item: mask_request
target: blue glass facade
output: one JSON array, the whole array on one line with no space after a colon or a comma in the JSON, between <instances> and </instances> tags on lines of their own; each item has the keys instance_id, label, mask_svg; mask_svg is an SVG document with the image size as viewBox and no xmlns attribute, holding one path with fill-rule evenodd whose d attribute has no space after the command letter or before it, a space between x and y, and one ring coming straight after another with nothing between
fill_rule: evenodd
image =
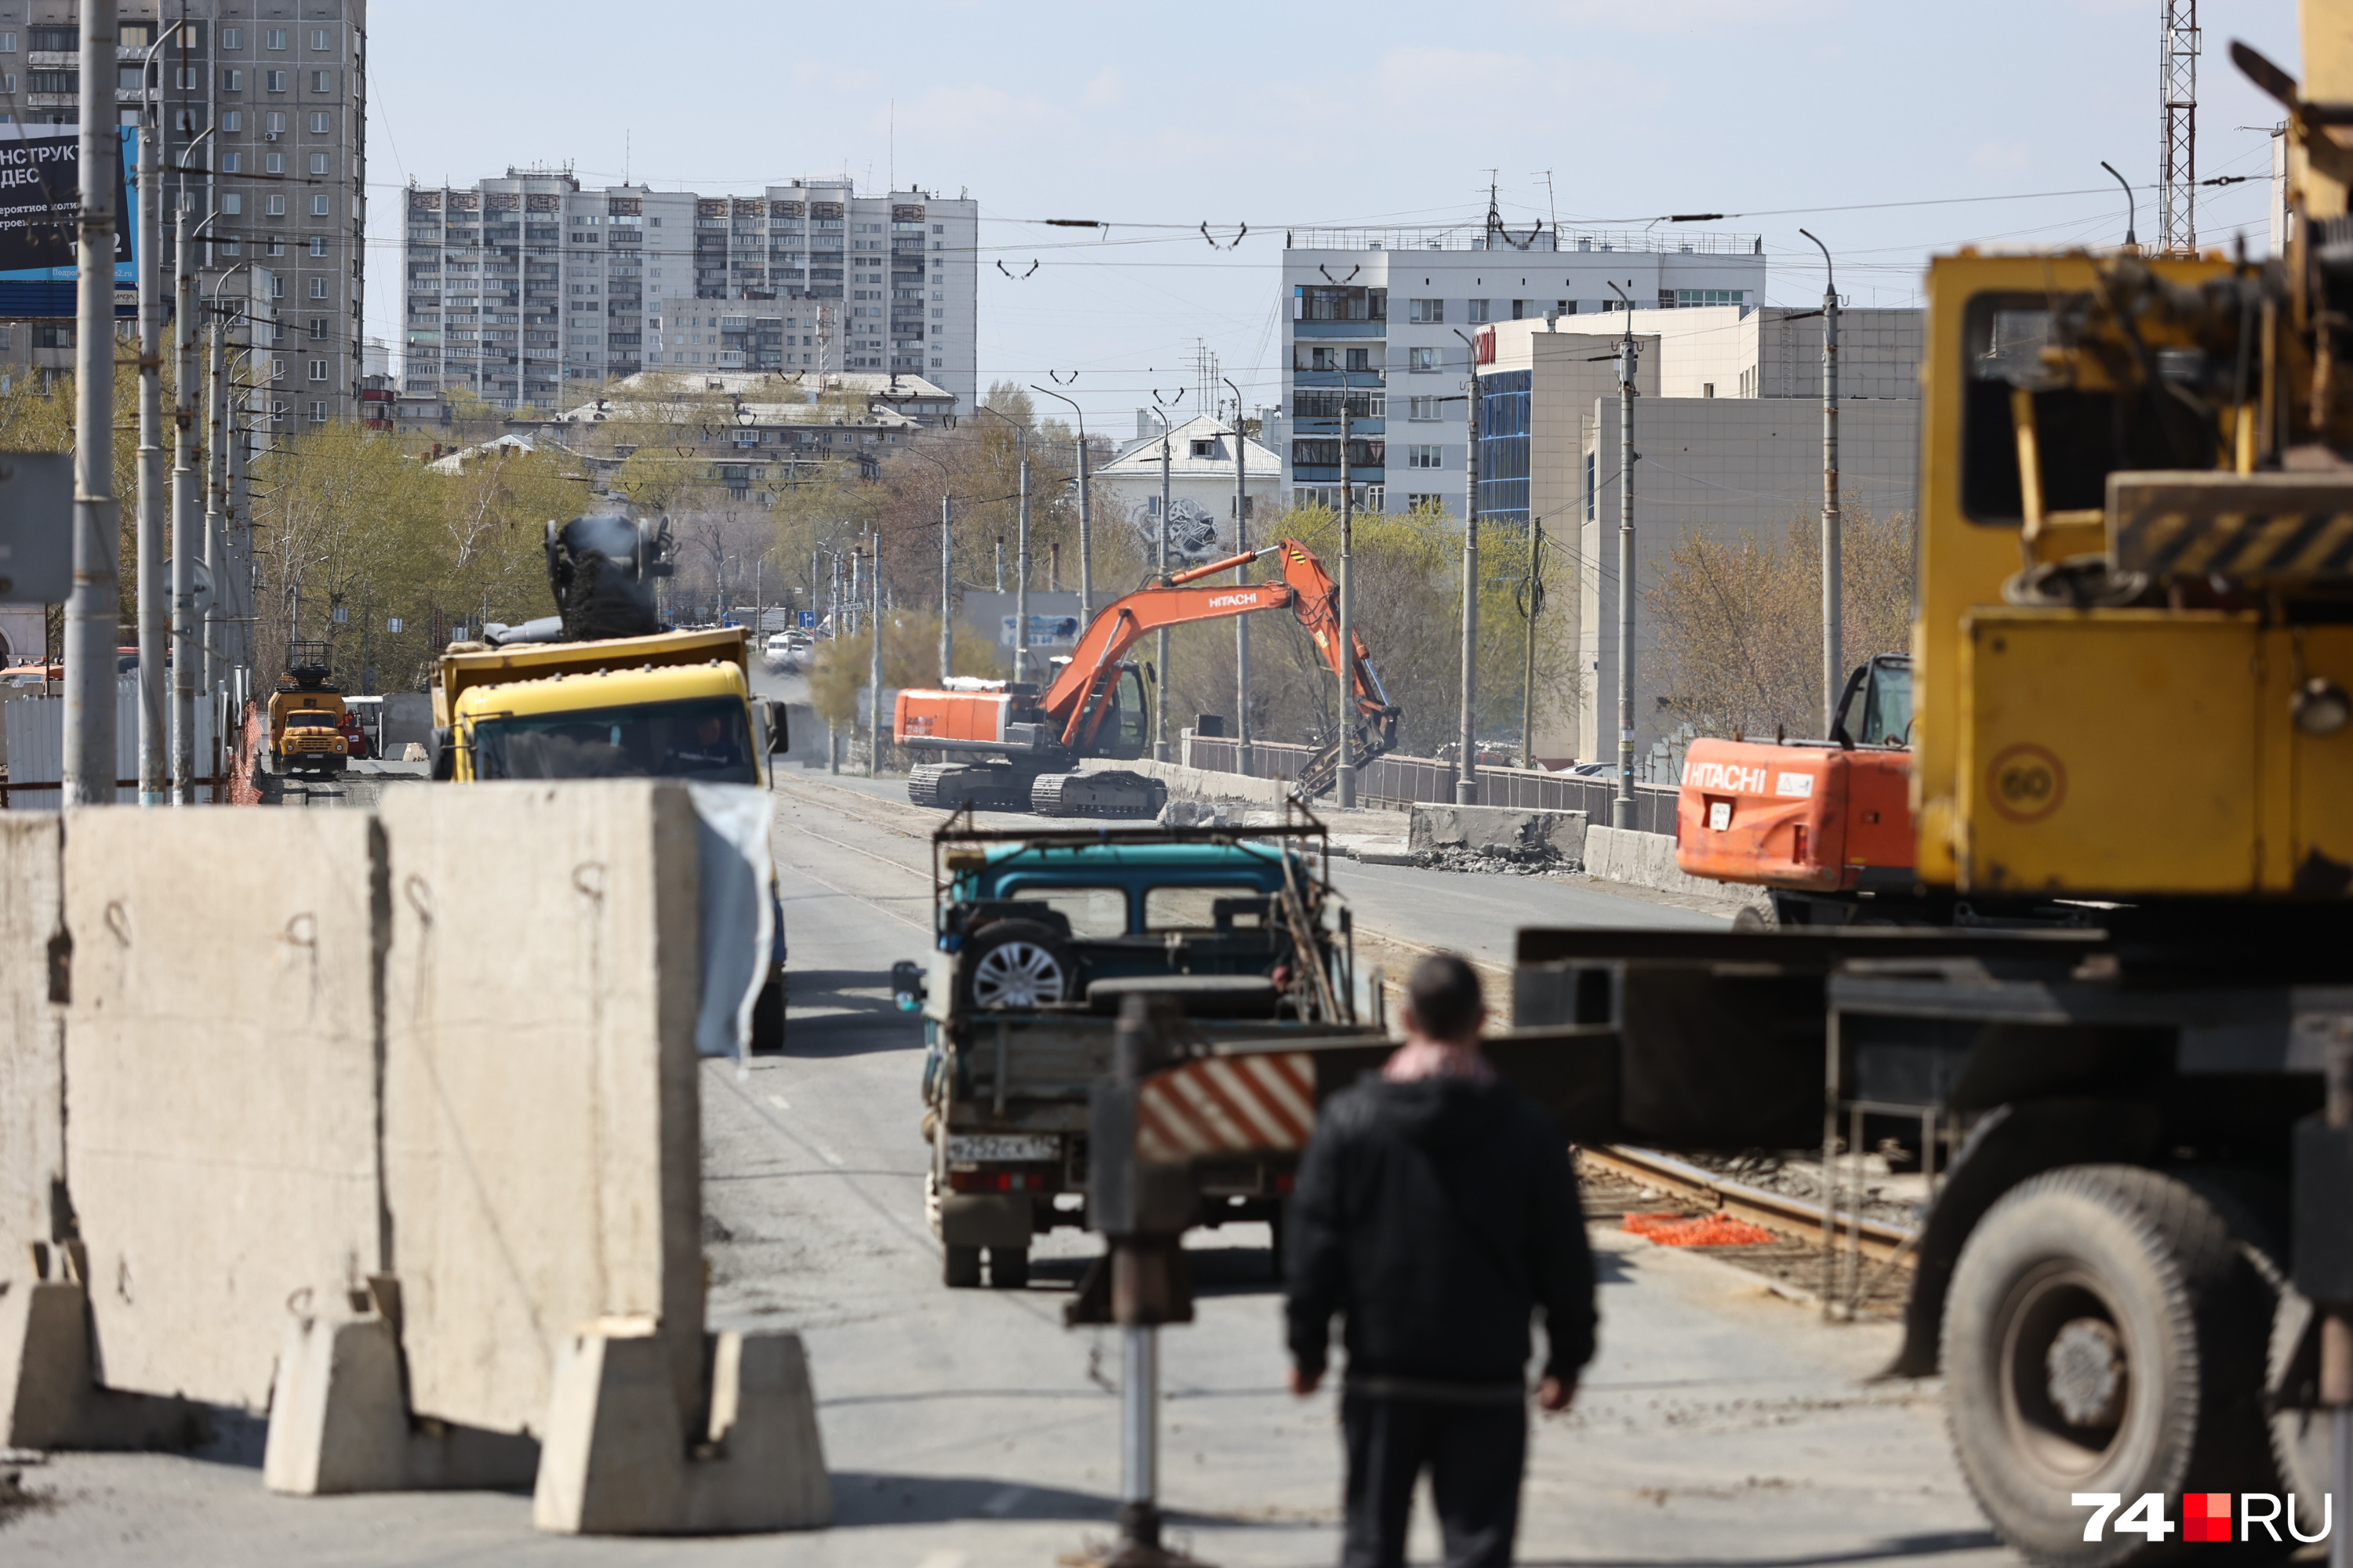
<instances>
[{"instance_id":1,"label":"blue glass facade","mask_svg":"<svg viewBox=\"0 0 2353 1568\"><path fill-rule=\"evenodd\" d=\"M1481 520L1525 528L1529 521L1530 426L1532 371L1521 370L1480 376L1476 382L1480 402L1479 479L1476 508Z\"/></svg>"}]
</instances>

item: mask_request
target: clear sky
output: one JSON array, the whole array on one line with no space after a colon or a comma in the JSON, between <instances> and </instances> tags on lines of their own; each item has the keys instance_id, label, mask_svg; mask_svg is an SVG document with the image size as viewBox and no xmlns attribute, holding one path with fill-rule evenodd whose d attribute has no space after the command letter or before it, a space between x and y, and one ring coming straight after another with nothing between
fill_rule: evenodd
<instances>
[{"instance_id":1,"label":"clear sky","mask_svg":"<svg viewBox=\"0 0 2353 1568\"><path fill-rule=\"evenodd\" d=\"M711 194L754 194L768 182L845 171L879 192L892 180L977 198L981 210L980 382L1064 376L1089 413L1122 423L1153 389L1189 386L1197 344L1205 344L1254 404L1275 397L1279 251L1286 225L1475 221L1493 173L1507 219L1626 227L1668 213L1726 212L1720 228L1761 235L1773 265L1770 302L1813 302L1821 266L1800 225L1831 245L1852 304L1914 303L1925 257L1963 243L2054 246L2121 240L2126 204L2099 163L2109 160L2139 189L2140 237L2155 237L2160 0L1543 0L1328 5L1209 0L1153 7L1035 0L870 5L770 0L375 0L371 7L369 333L398 339L401 183L467 184L515 164L570 163L585 186L631 179ZM2258 176L2199 195L2200 243L2265 242L2269 130L2280 115L2229 63L2228 43L2242 38L2295 73L2300 62L2292 0L2206 0L2197 174ZM1040 225L1054 217L1108 220L1107 238ZM1239 248L1214 251L1198 231L1204 221L1223 238L1249 224Z\"/></svg>"}]
</instances>

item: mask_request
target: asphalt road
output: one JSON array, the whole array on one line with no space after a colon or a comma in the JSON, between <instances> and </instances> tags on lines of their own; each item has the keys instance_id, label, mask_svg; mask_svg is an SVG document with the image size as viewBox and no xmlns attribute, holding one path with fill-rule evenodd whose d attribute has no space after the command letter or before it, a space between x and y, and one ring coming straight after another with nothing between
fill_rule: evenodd
<instances>
[{"instance_id":1,"label":"asphalt road","mask_svg":"<svg viewBox=\"0 0 2353 1568\"><path fill-rule=\"evenodd\" d=\"M255 1446L223 1462L154 1456L59 1456L24 1473L38 1505L0 1519L0 1560L14 1564L420 1564L427 1563L904 1564L909 1568L1029 1568L1107 1537L1118 1484L1116 1345L1107 1331L1063 1330L1060 1308L1094 1241L1067 1231L1040 1245L1027 1290L948 1292L922 1213L918 1028L888 1003L888 965L923 948L930 852L919 819L866 791L790 779L778 790L779 875L791 943L792 1004L786 1055L703 1071L706 1227L715 1324L797 1328L809 1344L839 1518L832 1530L802 1535L690 1542L557 1540L531 1531L528 1498L494 1492L286 1500L261 1492ZM1888 1325L1832 1326L1717 1259L1643 1244L1599 1220L1602 1349L1570 1414L1535 1420L1520 1561L1585 1568L1688 1562L1787 1568L1906 1560L1936 1565L2008 1563L1964 1492L1947 1449L1934 1384L1871 1383L1895 1346ZM1282 1392L1280 1320L1262 1225L1198 1235L1198 1320L1164 1331L1163 1489L1181 1545L1229 1568L1334 1562L1341 1458L1331 1395L1297 1402ZM1397 918L1408 940L1493 945L1533 906L1546 919L1676 920L1692 914L1590 889L1370 867L1347 873L1364 922ZM1435 1540L1424 1519L1416 1561L1434 1560Z\"/></svg>"}]
</instances>

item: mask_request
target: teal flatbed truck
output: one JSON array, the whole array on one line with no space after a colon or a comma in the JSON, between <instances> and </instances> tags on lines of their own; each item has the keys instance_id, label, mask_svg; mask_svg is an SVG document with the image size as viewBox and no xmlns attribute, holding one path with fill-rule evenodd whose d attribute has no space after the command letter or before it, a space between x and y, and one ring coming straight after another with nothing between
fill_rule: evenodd
<instances>
[{"instance_id":1,"label":"teal flatbed truck","mask_svg":"<svg viewBox=\"0 0 2353 1568\"><path fill-rule=\"evenodd\" d=\"M1326 831L1311 816L1279 827L980 832L960 812L934 833L934 918L931 953L893 969L898 1004L924 1017L923 1132L931 1151L925 1202L950 1287L982 1284L1014 1288L1027 1282L1031 1240L1056 1226L1083 1227L1090 1087L1110 1071L1116 1015L1124 998L1141 993L1198 1042L1269 1041L1378 1028L1358 1021L1350 914L1330 884ZM1258 1219L1278 1224L1292 1160L1256 1157L1201 1167L1201 1224Z\"/></svg>"}]
</instances>

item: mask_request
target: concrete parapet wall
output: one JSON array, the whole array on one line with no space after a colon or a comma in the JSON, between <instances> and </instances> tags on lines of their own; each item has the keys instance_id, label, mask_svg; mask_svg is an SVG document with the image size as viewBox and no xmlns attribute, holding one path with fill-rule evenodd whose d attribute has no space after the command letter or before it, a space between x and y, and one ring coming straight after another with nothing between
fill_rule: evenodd
<instances>
[{"instance_id":1,"label":"concrete parapet wall","mask_svg":"<svg viewBox=\"0 0 2353 1568\"><path fill-rule=\"evenodd\" d=\"M1587 875L1681 895L1750 905L1762 910L1770 909L1767 895L1762 888L1691 876L1676 865L1673 836L1594 825L1586 830L1584 860Z\"/></svg>"}]
</instances>

